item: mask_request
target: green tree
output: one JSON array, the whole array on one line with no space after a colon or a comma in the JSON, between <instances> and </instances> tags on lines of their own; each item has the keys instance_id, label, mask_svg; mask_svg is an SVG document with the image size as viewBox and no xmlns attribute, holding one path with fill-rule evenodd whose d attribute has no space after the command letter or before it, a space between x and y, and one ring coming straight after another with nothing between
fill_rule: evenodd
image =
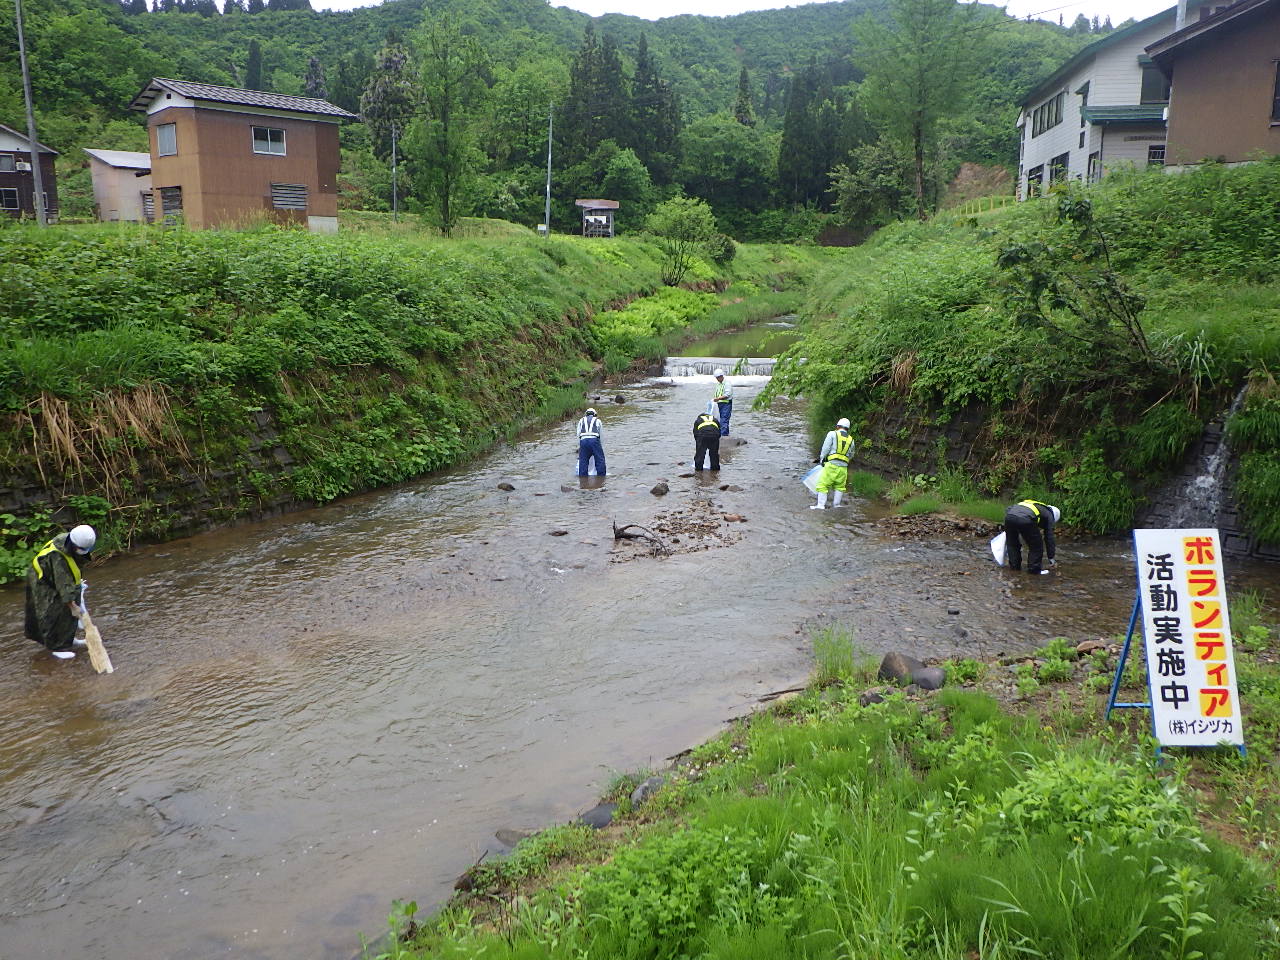
<instances>
[{"instance_id":1,"label":"green tree","mask_svg":"<svg viewBox=\"0 0 1280 960\"><path fill-rule=\"evenodd\" d=\"M303 86L307 97L322 99L327 99L327 87L323 68L319 60L314 56L309 58Z\"/></svg>"},{"instance_id":2,"label":"green tree","mask_svg":"<svg viewBox=\"0 0 1280 960\"><path fill-rule=\"evenodd\" d=\"M738 123L750 127L755 125L755 119L752 104L752 98L748 71L745 65L741 68L738 83L738 89L734 109L734 116Z\"/></svg>"},{"instance_id":3,"label":"green tree","mask_svg":"<svg viewBox=\"0 0 1280 960\"><path fill-rule=\"evenodd\" d=\"M262 13L265 9L265 5L264 0L247 0L247 12L251 14Z\"/></svg>"},{"instance_id":4,"label":"green tree","mask_svg":"<svg viewBox=\"0 0 1280 960\"><path fill-rule=\"evenodd\" d=\"M741 212L758 212L770 203L776 138L754 128L742 125L736 118L724 113L694 121L686 128L683 138L683 158L678 177L688 193L708 201L714 207L717 217L736 223Z\"/></svg>"},{"instance_id":5,"label":"green tree","mask_svg":"<svg viewBox=\"0 0 1280 960\"><path fill-rule=\"evenodd\" d=\"M854 25L859 62L867 74L860 96L868 113L884 133L909 145L913 166L917 216L923 220L929 215L925 174L929 155L935 148L939 120L964 108L979 58L985 27L977 4L962 4L954 0L888 0L887 22L866 15Z\"/></svg>"},{"instance_id":6,"label":"green tree","mask_svg":"<svg viewBox=\"0 0 1280 960\"><path fill-rule=\"evenodd\" d=\"M696 256L718 236L716 220L711 208L703 201L686 197L676 197L661 204L645 219L646 230L654 235L665 256L662 272L662 282L669 286L678 285L683 279Z\"/></svg>"},{"instance_id":7,"label":"green tree","mask_svg":"<svg viewBox=\"0 0 1280 960\"><path fill-rule=\"evenodd\" d=\"M262 53L259 42L255 39L249 40L245 71L245 78L244 82L245 88L253 90L261 90L263 86Z\"/></svg>"},{"instance_id":8,"label":"green tree","mask_svg":"<svg viewBox=\"0 0 1280 960\"><path fill-rule=\"evenodd\" d=\"M860 145L849 153L845 162L838 165L832 173L838 211L845 222L858 227L877 227L900 219L913 211L915 204L913 185L914 173L909 150L882 137L877 142Z\"/></svg>"},{"instance_id":9,"label":"green tree","mask_svg":"<svg viewBox=\"0 0 1280 960\"><path fill-rule=\"evenodd\" d=\"M641 223L653 208L656 197L656 192L648 171L632 149L626 148L618 151L608 163L601 182L603 197L619 201L619 217L630 223Z\"/></svg>"},{"instance_id":10,"label":"green tree","mask_svg":"<svg viewBox=\"0 0 1280 960\"><path fill-rule=\"evenodd\" d=\"M421 169L417 179L435 206L441 231L450 236L458 216L457 203L468 177L477 171L483 156L477 148L473 120L484 96L487 62L482 47L472 35L462 33L448 17L429 19L415 36L419 62L419 89L424 113L417 125L415 140Z\"/></svg>"},{"instance_id":11,"label":"green tree","mask_svg":"<svg viewBox=\"0 0 1280 960\"><path fill-rule=\"evenodd\" d=\"M666 184L672 181L679 156L681 125L679 101L671 85L661 79L656 61L650 54L646 36L641 32L631 87L629 110L630 125L617 142L632 146L641 160L659 183Z\"/></svg>"},{"instance_id":12,"label":"green tree","mask_svg":"<svg viewBox=\"0 0 1280 960\"><path fill-rule=\"evenodd\" d=\"M378 52L360 100L360 110L371 136L374 153L384 159L390 156L393 130L397 137L402 135L416 112L419 93L417 87L417 75L406 48L399 44L389 43Z\"/></svg>"}]
</instances>

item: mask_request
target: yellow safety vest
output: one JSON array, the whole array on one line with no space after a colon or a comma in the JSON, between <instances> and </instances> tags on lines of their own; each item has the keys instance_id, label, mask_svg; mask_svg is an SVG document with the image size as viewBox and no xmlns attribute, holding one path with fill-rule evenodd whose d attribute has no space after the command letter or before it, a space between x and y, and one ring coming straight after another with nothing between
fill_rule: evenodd
<instances>
[{"instance_id":1,"label":"yellow safety vest","mask_svg":"<svg viewBox=\"0 0 1280 960\"><path fill-rule=\"evenodd\" d=\"M836 462L848 466L850 459L850 455L853 445L853 439L851 434L846 433L842 435L838 431L835 440L835 447L833 452L829 454L827 458L828 462Z\"/></svg>"},{"instance_id":2,"label":"yellow safety vest","mask_svg":"<svg viewBox=\"0 0 1280 960\"><path fill-rule=\"evenodd\" d=\"M1040 517L1040 512L1037 505L1038 502L1031 500L1023 500L1025 501L1020 501L1018 505L1022 505L1028 507L1033 513L1038 520Z\"/></svg>"},{"instance_id":3,"label":"yellow safety vest","mask_svg":"<svg viewBox=\"0 0 1280 960\"><path fill-rule=\"evenodd\" d=\"M43 579L44 570L38 561L48 554L55 552L61 553L78 583L81 579L80 569L71 556L57 548L52 539L39 551L33 559L32 564L37 573L38 579Z\"/></svg>"},{"instance_id":4,"label":"yellow safety vest","mask_svg":"<svg viewBox=\"0 0 1280 960\"><path fill-rule=\"evenodd\" d=\"M706 414L701 414L697 428L700 430L708 425L712 425L719 429L719 422L713 417Z\"/></svg>"}]
</instances>

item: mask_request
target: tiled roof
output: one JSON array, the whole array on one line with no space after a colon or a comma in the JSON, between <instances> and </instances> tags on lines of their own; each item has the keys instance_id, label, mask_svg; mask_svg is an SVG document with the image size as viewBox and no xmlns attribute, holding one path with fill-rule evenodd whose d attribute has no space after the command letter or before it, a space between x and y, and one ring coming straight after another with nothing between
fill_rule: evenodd
<instances>
[{"instance_id":1,"label":"tiled roof","mask_svg":"<svg viewBox=\"0 0 1280 960\"><path fill-rule=\"evenodd\" d=\"M84 148L85 152L94 158L112 167L125 169L148 170L152 167L150 153Z\"/></svg>"},{"instance_id":2,"label":"tiled roof","mask_svg":"<svg viewBox=\"0 0 1280 960\"><path fill-rule=\"evenodd\" d=\"M1166 104L1142 104L1136 105L1088 106L1082 109L1084 119L1091 123L1103 125L1125 123L1164 123Z\"/></svg>"},{"instance_id":3,"label":"tiled roof","mask_svg":"<svg viewBox=\"0 0 1280 960\"><path fill-rule=\"evenodd\" d=\"M155 78L137 95L130 105L134 110L144 110L165 90L191 100L238 105L321 115L349 119L359 119L356 115L324 100L304 97L289 96L260 91L161 78Z\"/></svg>"}]
</instances>

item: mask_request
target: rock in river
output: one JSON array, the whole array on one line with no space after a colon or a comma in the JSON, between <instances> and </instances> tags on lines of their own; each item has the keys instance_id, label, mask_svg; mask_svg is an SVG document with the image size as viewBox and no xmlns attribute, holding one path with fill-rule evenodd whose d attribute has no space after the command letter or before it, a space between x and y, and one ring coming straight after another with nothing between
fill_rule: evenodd
<instances>
[{"instance_id":1,"label":"rock in river","mask_svg":"<svg viewBox=\"0 0 1280 960\"><path fill-rule=\"evenodd\" d=\"M612 821L617 804L613 803L602 803L580 815L576 821L598 830L607 827Z\"/></svg>"},{"instance_id":2,"label":"rock in river","mask_svg":"<svg viewBox=\"0 0 1280 960\"><path fill-rule=\"evenodd\" d=\"M509 492L514 490L515 488L513 484L504 481L497 485L498 489Z\"/></svg>"},{"instance_id":3,"label":"rock in river","mask_svg":"<svg viewBox=\"0 0 1280 960\"><path fill-rule=\"evenodd\" d=\"M669 491L669 485L665 482L660 482L651 488L651 493L656 496L661 496L666 495Z\"/></svg>"}]
</instances>

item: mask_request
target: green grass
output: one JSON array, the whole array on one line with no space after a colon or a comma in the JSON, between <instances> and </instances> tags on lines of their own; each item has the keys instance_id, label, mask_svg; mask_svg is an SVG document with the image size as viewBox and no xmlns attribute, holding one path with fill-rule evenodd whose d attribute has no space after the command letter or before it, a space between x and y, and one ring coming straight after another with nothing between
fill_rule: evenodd
<instances>
[{"instance_id":1,"label":"green grass","mask_svg":"<svg viewBox=\"0 0 1280 960\"><path fill-rule=\"evenodd\" d=\"M877 474L862 470L850 470L848 474L848 486L851 493L864 498L876 498L884 495L889 487L889 482Z\"/></svg>"},{"instance_id":2,"label":"green grass","mask_svg":"<svg viewBox=\"0 0 1280 960\"><path fill-rule=\"evenodd\" d=\"M929 493L920 493L907 499L898 506L897 512L902 515L915 515L939 512L943 506L943 501L937 495Z\"/></svg>"}]
</instances>

